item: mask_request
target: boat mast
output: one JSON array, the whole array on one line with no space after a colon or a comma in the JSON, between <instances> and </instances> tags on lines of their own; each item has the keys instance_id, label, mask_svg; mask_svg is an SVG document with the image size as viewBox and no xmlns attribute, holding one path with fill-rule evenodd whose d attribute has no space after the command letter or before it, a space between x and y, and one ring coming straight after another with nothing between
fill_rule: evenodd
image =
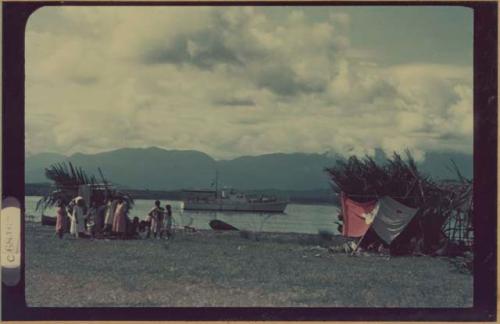
<instances>
[{"instance_id":1,"label":"boat mast","mask_svg":"<svg viewBox=\"0 0 500 324\"><path fill-rule=\"evenodd\" d=\"M218 171L216 168L215 175L215 197L217 200L218 196Z\"/></svg>"}]
</instances>

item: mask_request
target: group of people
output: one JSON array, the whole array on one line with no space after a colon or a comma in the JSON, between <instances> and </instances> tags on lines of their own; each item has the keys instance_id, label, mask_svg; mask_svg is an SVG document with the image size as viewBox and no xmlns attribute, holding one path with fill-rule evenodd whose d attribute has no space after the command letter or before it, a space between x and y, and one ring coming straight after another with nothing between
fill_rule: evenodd
<instances>
[{"instance_id":1,"label":"group of people","mask_svg":"<svg viewBox=\"0 0 500 324\"><path fill-rule=\"evenodd\" d=\"M170 238L172 234L172 211L170 205L166 205L165 209L161 207L159 201L155 201L155 205L148 214L146 220L140 222L138 217L134 217L131 221L128 216L128 204L121 198L99 201L93 200L89 209L83 197L75 197L67 206L62 200L57 201L56 206L56 235L60 238L68 231L77 238L93 238L97 236L113 236L122 239L140 237L140 232L147 232L148 239L152 232L154 237L162 238L163 237Z\"/></svg>"},{"instance_id":2,"label":"group of people","mask_svg":"<svg viewBox=\"0 0 500 324\"><path fill-rule=\"evenodd\" d=\"M146 220L147 236L145 237L149 238L152 232L154 237L162 238L165 235L167 239L171 237L172 233L172 214L171 205L165 205L165 209L160 206L160 201L156 200L155 205L149 212Z\"/></svg>"}]
</instances>

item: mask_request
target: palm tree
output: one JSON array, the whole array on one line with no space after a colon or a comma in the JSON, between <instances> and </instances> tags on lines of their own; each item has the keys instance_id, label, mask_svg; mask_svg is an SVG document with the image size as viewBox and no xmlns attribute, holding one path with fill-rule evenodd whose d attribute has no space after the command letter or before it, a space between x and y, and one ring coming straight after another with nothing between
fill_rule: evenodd
<instances>
[{"instance_id":1,"label":"palm tree","mask_svg":"<svg viewBox=\"0 0 500 324\"><path fill-rule=\"evenodd\" d=\"M37 202L36 210L41 210L42 212L47 208L54 206L57 201L61 201L67 205L72 199L79 195L79 188L83 185L87 185L91 187L103 198L115 199L122 198L131 210L134 204L133 199L129 195L119 191L112 187L104 177L101 170L99 169L102 181L102 183L98 183L94 175L88 176L84 170L80 167L75 166L70 162L67 164L63 162L54 164L45 169L45 176L53 182L54 190L43 197Z\"/></svg>"}]
</instances>

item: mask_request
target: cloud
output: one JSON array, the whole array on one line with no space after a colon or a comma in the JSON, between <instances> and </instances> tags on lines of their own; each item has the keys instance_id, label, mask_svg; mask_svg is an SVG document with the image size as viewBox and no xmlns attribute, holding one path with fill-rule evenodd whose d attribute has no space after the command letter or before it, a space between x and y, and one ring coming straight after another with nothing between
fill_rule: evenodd
<instances>
[{"instance_id":1,"label":"cloud","mask_svg":"<svg viewBox=\"0 0 500 324\"><path fill-rule=\"evenodd\" d=\"M144 63L151 64L171 63L176 64L182 63L195 65L200 68L211 68L216 64L220 63L229 64L241 64L235 54L229 49L225 47L219 34L213 31L207 30L188 35L182 35L178 37L171 43L153 47L148 51L144 53L141 59Z\"/></svg>"},{"instance_id":2,"label":"cloud","mask_svg":"<svg viewBox=\"0 0 500 324\"><path fill-rule=\"evenodd\" d=\"M349 39L351 16L337 12L328 13L321 19L313 18L299 8L283 8L278 12L274 7L152 7L46 7L37 11L29 20L26 36L26 145L29 152L55 151L63 153L103 151L121 147L159 147L200 150L219 158L278 152L319 152L332 151L342 154L374 154L376 147L386 151L410 149L421 159L429 150L472 152L472 67L445 64L413 63L378 66L375 52L353 48Z\"/></svg>"},{"instance_id":3,"label":"cloud","mask_svg":"<svg viewBox=\"0 0 500 324\"><path fill-rule=\"evenodd\" d=\"M215 105L230 106L253 106L256 104L255 103L252 99L248 98L243 98L232 97L228 98L224 98L213 101Z\"/></svg>"},{"instance_id":4,"label":"cloud","mask_svg":"<svg viewBox=\"0 0 500 324\"><path fill-rule=\"evenodd\" d=\"M203 28L186 31L180 30L178 35L172 37L170 31L165 34L158 33L155 38L150 40L151 46L145 47L140 56L140 61L147 64L188 64L204 69L212 69L217 65L228 65L231 73L246 75L258 87L265 88L276 94L283 96L295 95L305 92L322 92L328 83L330 66L334 66L336 55L346 47L347 40L336 31L335 23L346 24L343 19L335 18L328 22L310 23L306 21L301 11L292 11L286 20L278 23L254 9L249 7L223 10L213 10L208 12L208 24Z\"/></svg>"}]
</instances>

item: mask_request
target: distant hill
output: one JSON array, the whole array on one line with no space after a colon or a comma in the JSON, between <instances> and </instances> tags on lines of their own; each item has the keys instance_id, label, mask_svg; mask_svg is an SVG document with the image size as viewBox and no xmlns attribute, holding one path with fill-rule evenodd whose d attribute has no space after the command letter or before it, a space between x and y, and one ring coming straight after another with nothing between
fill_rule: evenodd
<instances>
[{"instance_id":1,"label":"distant hill","mask_svg":"<svg viewBox=\"0 0 500 324\"><path fill-rule=\"evenodd\" d=\"M170 190L185 187L195 187L210 184L214 176L215 162L212 158L202 152L192 151L166 150L154 148L136 149L128 148L94 154L85 154L77 153L59 161L70 161L75 165L80 166L90 174L99 176L98 169L100 167L107 179L118 185L126 188L159 190L160 189ZM26 159L26 182L42 182L47 181L43 171L49 164L43 159L34 156Z\"/></svg>"},{"instance_id":2,"label":"distant hill","mask_svg":"<svg viewBox=\"0 0 500 324\"><path fill-rule=\"evenodd\" d=\"M220 161L217 164L219 172L219 178L220 182L243 190L255 189L303 190L322 189L329 188L328 178L323 170L324 168L334 164L335 160L324 155L316 154L305 154L301 153L287 154L278 153L258 156L248 156L237 158L232 160Z\"/></svg>"},{"instance_id":3,"label":"distant hill","mask_svg":"<svg viewBox=\"0 0 500 324\"><path fill-rule=\"evenodd\" d=\"M441 153L433 152L426 155L426 158L419 166L421 170L429 174L435 178L448 179L456 177L456 173L454 170L451 160L455 163L463 176L470 179L473 177L473 156L459 153Z\"/></svg>"},{"instance_id":4,"label":"distant hill","mask_svg":"<svg viewBox=\"0 0 500 324\"><path fill-rule=\"evenodd\" d=\"M45 177L43 169L54 163L60 162L66 160L67 157L63 155L55 153L42 153L25 157L25 183L31 183L46 182L47 180Z\"/></svg>"},{"instance_id":5,"label":"distant hill","mask_svg":"<svg viewBox=\"0 0 500 324\"><path fill-rule=\"evenodd\" d=\"M176 190L184 188L208 188L214 180L216 168L219 174L219 184L243 190L258 190L269 189L294 191L330 189L329 184L324 168L335 164L336 159L330 155L297 153L289 154L280 153L255 156L245 156L230 160L216 161L205 153L191 150L168 150L153 147L149 148L128 148L93 154L83 154L79 153L66 157L60 154L48 153L38 154L26 157L26 183L38 183L47 182L43 169L56 162L69 161L84 168L88 173L98 176L98 167L100 167L108 180L123 188L134 189L165 190ZM454 160L465 177L472 177L472 156L458 153L428 153L425 162L420 164L421 170L436 178L451 178L456 176L445 167L451 166L450 158ZM376 159L381 162L384 158L379 151Z\"/></svg>"}]
</instances>

